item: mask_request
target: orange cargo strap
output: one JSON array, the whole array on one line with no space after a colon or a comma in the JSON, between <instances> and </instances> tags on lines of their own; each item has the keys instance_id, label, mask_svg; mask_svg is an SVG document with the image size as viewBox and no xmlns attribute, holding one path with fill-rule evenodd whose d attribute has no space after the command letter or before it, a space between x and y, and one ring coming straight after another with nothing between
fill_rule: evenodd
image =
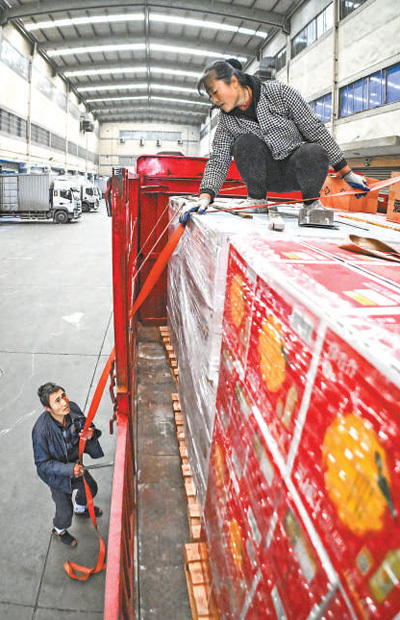
<instances>
[{"instance_id":1,"label":"orange cargo strap","mask_svg":"<svg viewBox=\"0 0 400 620\"><path fill-rule=\"evenodd\" d=\"M169 239L150 272L140 291L129 316L130 320L131 319L145 300L151 291L161 275L185 230L185 227L180 223Z\"/></svg>"},{"instance_id":2,"label":"orange cargo strap","mask_svg":"<svg viewBox=\"0 0 400 620\"><path fill-rule=\"evenodd\" d=\"M185 228L181 223L169 239L150 272L135 302L129 317L131 319L145 300L153 288L167 264L180 239L184 232ZM84 479L85 488L88 508L92 523L99 537L99 550L98 559L95 567L90 568L68 561L64 565L64 569L71 578L82 581L86 581L91 575L106 569L105 558L106 551L105 544L98 532L92 496L89 487ZM90 426L98 409L110 372L112 364L115 358L115 348L113 348L107 361L96 389L93 397L82 433L84 433ZM85 440L81 438L79 444L79 459L81 463L85 446Z\"/></svg>"},{"instance_id":3,"label":"orange cargo strap","mask_svg":"<svg viewBox=\"0 0 400 620\"><path fill-rule=\"evenodd\" d=\"M105 561L105 544L98 532L96 519L94 510L93 499L90 490L85 478L83 478L84 482L88 508L91 520L99 538L99 551L97 563L94 568L90 568L68 561L64 565L65 570L70 577L82 581L86 581L90 575L101 571L106 568ZM98 409L110 372L112 363L114 359L115 352L114 347L107 361L96 389L93 397L82 433L83 433L89 428ZM81 437L79 444L79 458L81 464L86 440Z\"/></svg>"}]
</instances>

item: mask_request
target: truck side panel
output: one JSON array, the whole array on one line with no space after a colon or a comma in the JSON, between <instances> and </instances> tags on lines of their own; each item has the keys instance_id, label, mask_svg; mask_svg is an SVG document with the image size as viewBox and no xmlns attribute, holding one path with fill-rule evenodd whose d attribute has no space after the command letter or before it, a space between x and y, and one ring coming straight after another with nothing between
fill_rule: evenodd
<instances>
[{"instance_id":1,"label":"truck side panel","mask_svg":"<svg viewBox=\"0 0 400 620\"><path fill-rule=\"evenodd\" d=\"M14 212L18 210L18 179L17 175L5 175L0 177L0 211L9 212Z\"/></svg>"},{"instance_id":2,"label":"truck side panel","mask_svg":"<svg viewBox=\"0 0 400 620\"><path fill-rule=\"evenodd\" d=\"M17 176L19 180L18 209L20 211L49 211L50 187L51 180L50 175L45 174L43 175L27 175L21 174Z\"/></svg>"}]
</instances>

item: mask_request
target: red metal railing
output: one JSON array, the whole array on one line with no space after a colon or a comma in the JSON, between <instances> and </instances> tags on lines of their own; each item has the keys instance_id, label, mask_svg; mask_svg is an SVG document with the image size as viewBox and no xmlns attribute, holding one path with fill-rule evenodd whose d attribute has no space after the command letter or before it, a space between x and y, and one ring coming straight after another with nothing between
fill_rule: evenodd
<instances>
[{"instance_id":1,"label":"red metal railing","mask_svg":"<svg viewBox=\"0 0 400 620\"><path fill-rule=\"evenodd\" d=\"M134 620L134 550L135 516L134 477L135 468L134 455L134 406L136 317L129 318L136 293L136 285L132 283L137 268L138 236L139 177L128 173L125 169L115 169L113 176L112 202L113 284L116 394L115 399L115 414L110 426L111 433L115 419L117 423L117 436L109 532L104 616L105 620Z\"/></svg>"},{"instance_id":2,"label":"red metal railing","mask_svg":"<svg viewBox=\"0 0 400 620\"><path fill-rule=\"evenodd\" d=\"M154 156L143 155L137 159L137 172L140 178L140 212L139 233L141 252L139 259L139 265L145 263L139 277L139 286L141 287L167 241L168 212L166 208L170 195L189 194L198 194L200 184L208 158L195 157L160 155ZM161 325L166 324L166 307L167 273L165 272L139 311L140 320L147 325ZM235 196L245 195L246 191L236 166L233 162L229 169L223 189L236 188L230 195Z\"/></svg>"}]
</instances>

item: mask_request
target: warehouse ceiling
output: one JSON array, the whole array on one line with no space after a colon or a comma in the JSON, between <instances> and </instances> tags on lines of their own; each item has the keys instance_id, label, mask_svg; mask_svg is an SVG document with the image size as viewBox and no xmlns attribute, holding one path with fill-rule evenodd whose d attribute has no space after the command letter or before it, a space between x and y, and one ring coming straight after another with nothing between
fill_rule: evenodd
<instances>
[{"instance_id":1,"label":"warehouse ceiling","mask_svg":"<svg viewBox=\"0 0 400 620\"><path fill-rule=\"evenodd\" d=\"M290 15L304 0L148 0L144 2L116 0L54 0L48 1L0 0L1 20L2 25L12 22L36 46L36 50L48 60L56 73L65 78L80 99L100 122L140 121L144 122L154 120L199 125L204 121L210 108L209 102L198 95L196 88L197 79L206 65L220 58L238 57L245 67L261 55L261 51L266 42L280 30L289 34Z\"/></svg>"}]
</instances>

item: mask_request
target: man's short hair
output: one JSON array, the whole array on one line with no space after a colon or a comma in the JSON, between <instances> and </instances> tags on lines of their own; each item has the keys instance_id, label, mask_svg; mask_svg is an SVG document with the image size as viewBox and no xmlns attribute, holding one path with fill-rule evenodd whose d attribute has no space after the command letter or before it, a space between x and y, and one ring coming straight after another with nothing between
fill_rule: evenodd
<instances>
[{"instance_id":1,"label":"man's short hair","mask_svg":"<svg viewBox=\"0 0 400 620\"><path fill-rule=\"evenodd\" d=\"M65 391L64 388L52 382L47 382L39 387L37 391L41 404L45 407L50 407L49 400L50 395L61 390Z\"/></svg>"}]
</instances>

